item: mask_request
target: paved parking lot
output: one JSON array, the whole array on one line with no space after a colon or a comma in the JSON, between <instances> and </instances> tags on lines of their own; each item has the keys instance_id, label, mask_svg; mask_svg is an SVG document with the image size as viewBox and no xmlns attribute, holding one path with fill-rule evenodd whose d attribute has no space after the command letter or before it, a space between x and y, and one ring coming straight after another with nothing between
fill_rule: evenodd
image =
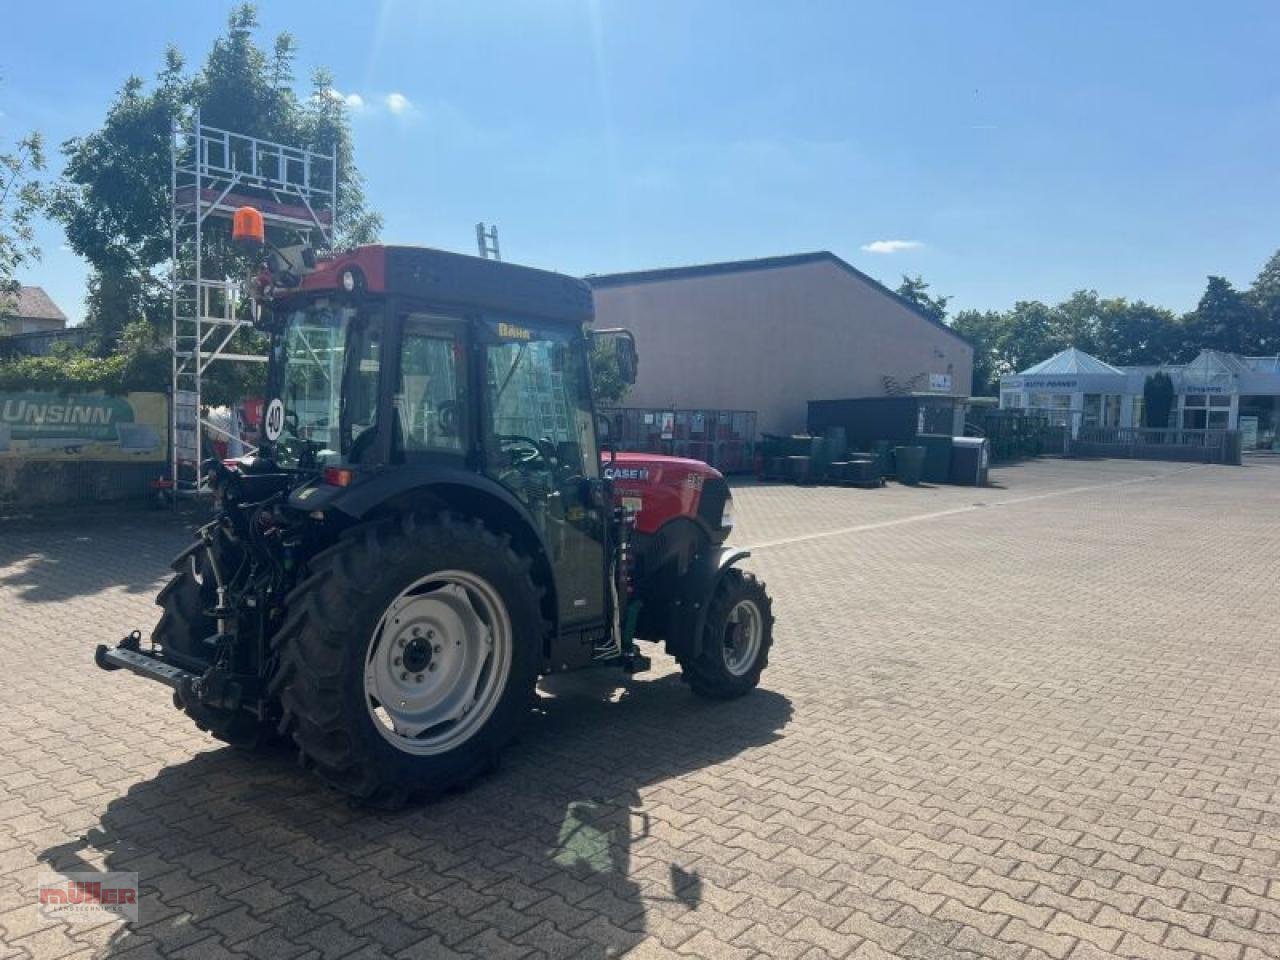
<instances>
[{"instance_id":1,"label":"paved parking lot","mask_svg":"<svg viewBox=\"0 0 1280 960\"><path fill-rule=\"evenodd\" d=\"M391 816L350 809L282 758L257 759L220 747L187 725L157 685L92 668L92 645L155 622L152 600L186 534L182 520L161 514L95 510L57 522L18 518L0 525L0 956L514 957L772 957L1245 958L1280 957L1280 464L1236 468L1137 463L1041 461L997 471L995 488L844 490L751 485L738 490L739 541L757 548L750 565L769 582L778 618L775 654L760 692L727 706L696 702L660 656L653 672L624 683L612 673L559 678L501 770L461 796ZM42 920L33 903L39 874L80 869L137 871L143 884L140 922L69 926Z\"/></svg>"}]
</instances>

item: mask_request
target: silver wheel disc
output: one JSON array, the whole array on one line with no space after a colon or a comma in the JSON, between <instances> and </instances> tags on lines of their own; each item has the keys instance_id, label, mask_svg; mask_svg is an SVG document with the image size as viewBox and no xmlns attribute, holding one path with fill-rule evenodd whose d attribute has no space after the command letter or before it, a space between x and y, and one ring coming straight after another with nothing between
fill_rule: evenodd
<instances>
[{"instance_id":1,"label":"silver wheel disc","mask_svg":"<svg viewBox=\"0 0 1280 960\"><path fill-rule=\"evenodd\" d=\"M731 611L726 622L724 638L724 661L729 674L741 676L752 670L761 649L763 633L763 619L755 601L741 600Z\"/></svg>"},{"instance_id":2,"label":"silver wheel disc","mask_svg":"<svg viewBox=\"0 0 1280 960\"><path fill-rule=\"evenodd\" d=\"M367 653L364 683L367 709L381 735L399 750L418 756L445 753L468 741L484 725L501 698L511 669L513 644L511 622L501 597L490 583L467 571L447 570L424 576L400 593L384 613L373 632Z\"/></svg>"}]
</instances>

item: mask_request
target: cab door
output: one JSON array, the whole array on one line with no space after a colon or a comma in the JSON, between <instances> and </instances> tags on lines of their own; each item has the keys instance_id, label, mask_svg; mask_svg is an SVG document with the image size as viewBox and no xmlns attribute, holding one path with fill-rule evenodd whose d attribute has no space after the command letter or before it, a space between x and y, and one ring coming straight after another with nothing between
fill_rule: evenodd
<instances>
[{"instance_id":1,"label":"cab door","mask_svg":"<svg viewBox=\"0 0 1280 960\"><path fill-rule=\"evenodd\" d=\"M558 587L560 620L563 630L592 630L606 620L606 534L609 504L603 493L588 375L586 340L577 329L541 329L526 321L487 318L480 322L484 388L483 419L485 472L502 483L530 509L548 544Z\"/></svg>"}]
</instances>

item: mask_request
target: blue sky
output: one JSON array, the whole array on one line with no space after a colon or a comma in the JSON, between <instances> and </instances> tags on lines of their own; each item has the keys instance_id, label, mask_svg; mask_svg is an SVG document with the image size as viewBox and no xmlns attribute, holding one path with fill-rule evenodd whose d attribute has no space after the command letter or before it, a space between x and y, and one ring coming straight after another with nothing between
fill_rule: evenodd
<instances>
[{"instance_id":1,"label":"blue sky","mask_svg":"<svg viewBox=\"0 0 1280 960\"><path fill-rule=\"evenodd\" d=\"M316 64L329 65L343 94L360 98L354 117L358 157L372 203L386 217L385 240L474 252L474 222L497 222L505 259L581 274L829 249L892 286L903 272L920 273L959 307L1004 308L1017 299L1056 300L1083 286L1188 310L1212 272L1246 285L1280 242L1280 8L1273 3L1081 3L623 2L487 0L483 3L266 2L260 5L264 43L285 28L300 42L300 79ZM10 8L0 58L0 143L34 127L54 142L93 129L128 73L153 76L168 41L198 64L225 21L230 3L44 1ZM85 270L53 226L41 231L46 258L21 278L45 286L71 317L81 316Z\"/></svg>"}]
</instances>

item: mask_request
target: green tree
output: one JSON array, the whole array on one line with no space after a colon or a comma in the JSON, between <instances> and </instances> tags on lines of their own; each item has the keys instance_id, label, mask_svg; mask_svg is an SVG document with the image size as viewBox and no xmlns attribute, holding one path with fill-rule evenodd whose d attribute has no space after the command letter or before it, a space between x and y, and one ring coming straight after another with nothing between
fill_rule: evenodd
<instances>
[{"instance_id":1,"label":"green tree","mask_svg":"<svg viewBox=\"0 0 1280 960\"><path fill-rule=\"evenodd\" d=\"M1175 392L1172 380L1168 374L1160 370L1146 377L1144 382L1143 427L1163 429L1169 426L1170 418L1174 406Z\"/></svg>"},{"instance_id":2,"label":"green tree","mask_svg":"<svg viewBox=\"0 0 1280 960\"><path fill-rule=\"evenodd\" d=\"M928 292L930 285L920 276L911 277L904 274L901 282L895 291L896 294L914 305L928 316L940 323L945 321L947 314L947 307L951 298L946 296L930 296Z\"/></svg>"},{"instance_id":3,"label":"green tree","mask_svg":"<svg viewBox=\"0 0 1280 960\"><path fill-rule=\"evenodd\" d=\"M367 210L361 178L355 166L346 104L333 93L330 75L318 70L304 99L294 90L293 63L297 48L291 36L282 33L267 52L253 38L258 22L255 8L247 3L232 11L226 33L216 39L201 70L189 75L182 56L172 47L151 86L135 75L126 80L98 131L68 141L63 148L67 165L52 202L52 214L64 225L69 246L91 264L86 323L101 335L100 351L112 348L129 322L145 317L163 336L168 329L167 264L170 253L169 223L170 143L174 124L189 124L197 108L205 124L326 152L335 151L339 157L338 246L376 239L381 219ZM228 226L214 218L207 221L205 275L238 276L246 266L228 242Z\"/></svg>"},{"instance_id":4,"label":"green tree","mask_svg":"<svg viewBox=\"0 0 1280 960\"><path fill-rule=\"evenodd\" d=\"M45 191L36 176L44 169L45 162L42 139L38 133L31 133L16 142L11 150L0 152L0 316L19 287L16 272L27 262L39 259L40 251L35 242L33 224L46 202Z\"/></svg>"},{"instance_id":5,"label":"green tree","mask_svg":"<svg viewBox=\"0 0 1280 960\"><path fill-rule=\"evenodd\" d=\"M1211 349L1240 354L1256 353L1259 345L1259 325L1257 312L1248 298L1234 288L1228 280L1219 276L1210 276L1205 291L1196 309L1184 319L1186 338L1181 351L1183 361L1190 359L1201 349Z\"/></svg>"},{"instance_id":6,"label":"green tree","mask_svg":"<svg viewBox=\"0 0 1280 960\"><path fill-rule=\"evenodd\" d=\"M1247 296L1255 312L1256 331L1256 341L1252 348L1259 355L1271 355L1280 354L1280 251L1276 251L1266 263L1250 287Z\"/></svg>"},{"instance_id":7,"label":"green tree","mask_svg":"<svg viewBox=\"0 0 1280 960\"><path fill-rule=\"evenodd\" d=\"M1139 301L1130 302L1122 297L1101 301L1096 336L1097 356L1114 365L1142 365L1157 364L1174 360L1182 335L1178 319L1171 311Z\"/></svg>"},{"instance_id":8,"label":"green tree","mask_svg":"<svg viewBox=\"0 0 1280 960\"><path fill-rule=\"evenodd\" d=\"M1018 372L1052 355L1065 347L1059 338L1059 330L1053 308L1039 301L1018 301L1004 319L997 348L1001 361L1002 372Z\"/></svg>"},{"instance_id":9,"label":"green tree","mask_svg":"<svg viewBox=\"0 0 1280 960\"><path fill-rule=\"evenodd\" d=\"M956 314L951 321L951 328L972 345L974 353L971 392L973 396L989 396L999 394L999 376L1011 372L1000 353L1006 314L996 311L963 310Z\"/></svg>"},{"instance_id":10,"label":"green tree","mask_svg":"<svg viewBox=\"0 0 1280 960\"><path fill-rule=\"evenodd\" d=\"M1092 354L1100 353L1100 335L1103 325L1104 304L1095 290L1079 290L1053 308L1049 319L1050 337L1054 352L1071 346Z\"/></svg>"}]
</instances>

